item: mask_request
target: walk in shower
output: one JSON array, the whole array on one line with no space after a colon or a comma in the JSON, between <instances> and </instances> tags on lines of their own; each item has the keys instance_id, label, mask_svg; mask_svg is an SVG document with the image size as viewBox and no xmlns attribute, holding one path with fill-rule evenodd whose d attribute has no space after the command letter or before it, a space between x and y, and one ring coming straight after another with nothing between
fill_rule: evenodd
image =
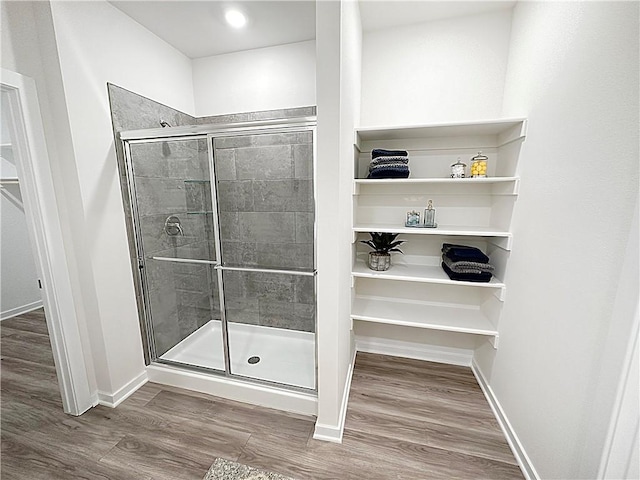
<instances>
[{"instance_id":1,"label":"walk in shower","mask_svg":"<svg viewBox=\"0 0 640 480\"><path fill-rule=\"evenodd\" d=\"M313 182L315 119L309 117L300 119L184 127L172 127L121 132L139 278L142 291L143 328L150 361L304 390L316 390L316 331L314 186Z\"/></svg>"}]
</instances>

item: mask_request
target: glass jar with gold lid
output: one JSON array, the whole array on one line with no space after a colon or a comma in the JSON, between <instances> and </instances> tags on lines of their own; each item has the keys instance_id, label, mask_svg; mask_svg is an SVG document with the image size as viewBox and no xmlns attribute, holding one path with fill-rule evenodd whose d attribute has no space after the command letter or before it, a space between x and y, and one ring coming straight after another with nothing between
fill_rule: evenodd
<instances>
[{"instance_id":1,"label":"glass jar with gold lid","mask_svg":"<svg viewBox=\"0 0 640 480\"><path fill-rule=\"evenodd\" d=\"M471 161L470 173L473 178L483 178L487 177L487 165L488 157L482 154L481 150L477 155L472 158Z\"/></svg>"}]
</instances>

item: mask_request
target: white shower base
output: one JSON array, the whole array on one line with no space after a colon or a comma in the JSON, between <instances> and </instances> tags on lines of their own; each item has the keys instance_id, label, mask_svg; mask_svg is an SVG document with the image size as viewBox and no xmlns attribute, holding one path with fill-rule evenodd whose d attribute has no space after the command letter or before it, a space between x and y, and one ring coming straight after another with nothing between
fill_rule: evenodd
<instances>
[{"instance_id":1,"label":"white shower base","mask_svg":"<svg viewBox=\"0 0 640 480\"><path fill-rule=\"evenodd\" d=\"M236 323L228 323L229 347L231 363L230 368L232 374L306 388L314 389L316 384L315 371L315 333ZM224 361L222 337L222 326L220 320L211 320L162 355L159 359L224 371ZM248 363L248 359L255 356L260 357L260 362L253 364Z\"/></svg>"}]
</instances>

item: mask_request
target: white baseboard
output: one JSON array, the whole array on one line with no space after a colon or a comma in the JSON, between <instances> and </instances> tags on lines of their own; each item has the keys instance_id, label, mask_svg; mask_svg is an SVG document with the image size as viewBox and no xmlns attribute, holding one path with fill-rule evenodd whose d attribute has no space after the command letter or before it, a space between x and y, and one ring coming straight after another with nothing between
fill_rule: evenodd
<instances>
[{"instance_id":1,"label":"white baseboard","mask_svg":"<svg viewBox=\"0 0 640 480\"><path fill-rule=\"evenodd\" d=\"M471 362L473 357L473 350L449 347L445 347L425 344L393 340L375 337L371 337L356 335L356 350L362 352L389 355L434 362L465 366L471 366Z\"/></svg>"},{"instance_id":2,"label":"white baseboard","mask_svg":"<svg viewBox=\"0 0 640 480\"><path fill-rule=\"evenodd\" d=\"M19 315L24 314L43 307L43 303L42 300L40 300L21 306L17 307L4 311L0 312L0 321L8 319Z\"/></svg>"},{"instance_id":3,"label":"white baseboard","mask_svg":"<svg viewBox=\"0 0 640 480\"><path fill-rule=\"evenodd\" d=\"M342 443L342 438L344 427L344 425L340 426L337 426L320 424L316 422L314 431L313 436L314 439L324 441L335 443Z\"/></svg>"},{"instance_id":4,"label":"white baseboard","mask_svg":"<svg viewBox=\"0 0 640 480\"><path fill-rule=\"evenodd\" d=\"M517 461L524 475L527 480L538 480L541 478L538 474L533 464L527 454L524 448L497 398L479 368L476 362L472 360L471 368L491 408L500 426Z\"/></svg>"},{"instance_id":5,"label":"white baseboard","mask_svg":"<svg viewBox=\"0 0 640 480\"><path fill-rule=\"evenodd\" d=\"M153 364L146 367L149 381L195 391L246 403L307 415L317 415L317 396L311 393L297 392L275 387L255 384L235 379L198 372L185 370L166 365Z\"/></svg>"},{"instance_id":6,"label":"white baseboard","mask_svg":"<svg viewBox=\"0 0 640 480\"><path fill-rule=\"evenodd\" d=\"M102 392L99 391L97 395L97 402L98 404L112 408L116 407L146 383L148 380L147 372L143 371L140 375L133 379L113 394Z\"/></svg>"},{"instance_id":7,"label":"white baseboard","mask_svg":"<svg viewBox=\"0 0 640 480\"><path fill-rule=\"evenodd\" d=\"M337 426L316 423L313 436L314 439L337 443L342 443L343 436L349 397L355 361L355 358L357 350L355 348L348 369L341 405L341 410L339 416L339 422Z\"/></svg>"}]
</instances>

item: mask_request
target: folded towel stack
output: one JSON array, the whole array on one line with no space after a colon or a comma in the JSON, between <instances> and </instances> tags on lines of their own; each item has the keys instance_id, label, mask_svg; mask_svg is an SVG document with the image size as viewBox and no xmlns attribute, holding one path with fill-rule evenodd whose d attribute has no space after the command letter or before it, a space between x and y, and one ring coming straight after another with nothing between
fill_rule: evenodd
<instances>
[{"instance_id":1,"label":"folded towel stack","mask_svg":"<svg viewBox=\"0 0 640 480\"><path fill-rule=\"evenodd\" d=\"M373 179L378 178L408 178L410 173L408 166L408 152L404 150L396 150L374 149L372 152L372 159L369 165L369 173L367 178Z\"/></svg>"},{"instance_id":2,"label":"folded towel stack","mask_svg":"<svg viewBox=\"0 0 640 480\"><path fill-rule=\"evenodd\" d=\"M442 249L442 267L447 274L452 280L478 282L490 282L494 268L489 262L489 258L480 250L474 247L444 243Z\"/></svg>"}]
</instances>

